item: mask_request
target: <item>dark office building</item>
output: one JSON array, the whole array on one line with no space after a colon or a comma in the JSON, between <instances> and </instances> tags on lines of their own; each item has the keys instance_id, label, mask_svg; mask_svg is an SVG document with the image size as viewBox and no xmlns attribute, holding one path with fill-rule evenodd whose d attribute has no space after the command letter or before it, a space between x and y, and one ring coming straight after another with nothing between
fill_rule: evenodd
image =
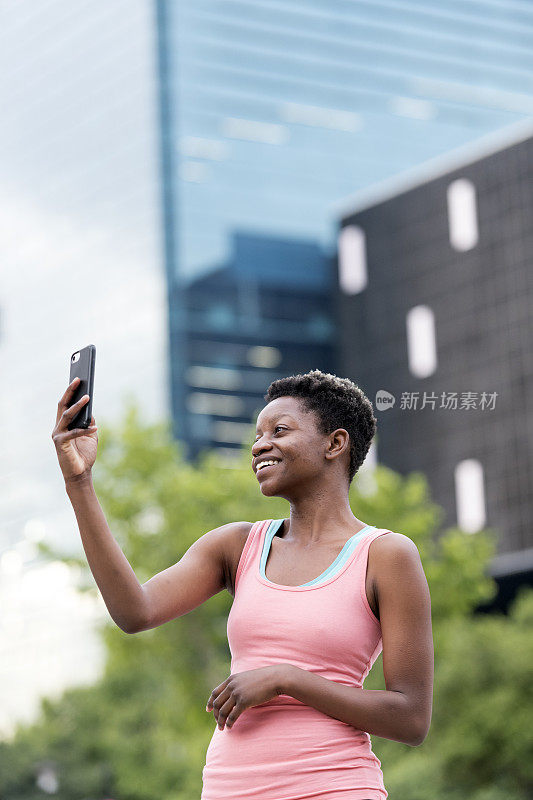
<instances>
[{"instance_id":1,"label":"dark office building","mask_svg":"<svg viewBox=\"0 0 533 800\"><path fill-rule=\"evenodd\" d=\"M375 404L378 420L377 461L404 474L418 469L428 477L434 499L446 510L445 526L457 524L468 532L490 527L498 533L498 550L490 571L500 581L501 597L510 596L519 583L533 581L533 299L533 128L528 137L513 142L485 140L476 151L457 153L388 185L373 188L372 195L354 197L342 217L339 240L337 308L340 334L340 372L362 383Z\"/></svg>"}]
</instances>

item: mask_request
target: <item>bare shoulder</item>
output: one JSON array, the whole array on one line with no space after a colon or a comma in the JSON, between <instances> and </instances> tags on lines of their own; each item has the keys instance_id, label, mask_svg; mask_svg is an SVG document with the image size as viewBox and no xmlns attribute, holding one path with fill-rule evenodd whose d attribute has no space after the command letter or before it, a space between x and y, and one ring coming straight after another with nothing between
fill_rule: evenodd
<instances>
[{"instance_id":1,"label":"bare shoulder","mask_svg":"<svg viewBox=\"0 0 533 800\"><path fill-rule=\"evenodd\" d=\"M420 562L420 557L418 549L416 545L412 539L405 535L397 532L388 531L386 534L376 537L371 543L369 547L369 560L375 565L394 565L398 560L402 561L406 559Z\"/></svg>"},{"instance_id":2,"label":"bare shoulder","mask_svg":"<svg viewBox=\"0 0 533 800\"><path fill-rule=\"evenodd\" d=\"M241 555L251 529L254 523L246 521L239 521L226 524L219 529L221 538L221 545L223 554L225 581L225 587L230 594L234 596L235 577Z\"/></svg>"},{"instance_id":3,"label":"bare shoulder","mask_svg":"<svg viewBox=\"0 0 533 800\"><path fill-rule=\"evenodd\" d=\"M391 531L373 539L369 546L366 585L368 601L377 618L380 619L379 608L380 595L382 598L387 587L396 588L406 580L426 583L423 569L418 548L412 539L401 533Z\"/></svg>"}]
</instances>

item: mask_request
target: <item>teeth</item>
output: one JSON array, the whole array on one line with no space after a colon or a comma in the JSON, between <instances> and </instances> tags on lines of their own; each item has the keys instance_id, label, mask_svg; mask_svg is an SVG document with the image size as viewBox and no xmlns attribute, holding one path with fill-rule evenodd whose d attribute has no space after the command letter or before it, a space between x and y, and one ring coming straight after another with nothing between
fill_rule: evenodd
<instances>
[{"instance_id":1,"label":"teeth","mask_svg":"<svg viewBox=\"0 0 533 800\"><path fill-rule=\"evenodd\" d=\"M263 461L265 462L261 462L257 468L257 471L259 471L263 466L272 465L278 462L274 461Z\"/></svg>"}]
</instances>

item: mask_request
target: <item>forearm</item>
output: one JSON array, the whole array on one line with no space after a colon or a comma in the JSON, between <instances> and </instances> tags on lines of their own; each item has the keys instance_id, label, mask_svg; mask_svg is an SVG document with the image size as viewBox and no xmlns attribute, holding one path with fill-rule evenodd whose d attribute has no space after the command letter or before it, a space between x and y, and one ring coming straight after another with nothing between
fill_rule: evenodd
<instances>
[{"instance_id":1,"label":"forearm","mask_svg":"<svg viewBox=\"0 0 533 800\"><path fill-rule=\"evenodd\" d=\"M385 738L416 746L426 737L420 731L413 709L406 696L401 692L385 690L367 690L341 684L290 664L283 665L280 675L279 693L288 695L313 708L350 725L357 729Z\"/></svg>"},{"instance_id":2,"label":"forearm","mask_svg":"<svg viewBox=\"0 0 533 800\"><path fill-rule=\"evenodd\" d=\"M145 594L129 562L111 533L93 486L92 477L89 476L80 481L66 482L65 487L75 513L84 550L92 573L111 617L120 628L127 632L133 632L143 617L145 606Z\"/></svg>"}]
</instances>

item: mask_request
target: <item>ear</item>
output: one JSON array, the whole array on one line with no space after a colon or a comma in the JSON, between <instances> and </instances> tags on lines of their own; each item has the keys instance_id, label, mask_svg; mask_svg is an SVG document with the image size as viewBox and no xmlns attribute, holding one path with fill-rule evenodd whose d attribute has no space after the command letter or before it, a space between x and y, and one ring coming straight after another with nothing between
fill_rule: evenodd
<instances>
[{"instance_id":1,"label":"ear","mask_svg":"<svg viewBox=\"0 0 533 800\"><path fill-rule=\"evenodd\" d=\"M329 440L326 451L325 456L329 459L338 457L349 450L350 444L350 440L348 432L344 428L339 428L329 434Z\"/></svg>"}]
</instances>

